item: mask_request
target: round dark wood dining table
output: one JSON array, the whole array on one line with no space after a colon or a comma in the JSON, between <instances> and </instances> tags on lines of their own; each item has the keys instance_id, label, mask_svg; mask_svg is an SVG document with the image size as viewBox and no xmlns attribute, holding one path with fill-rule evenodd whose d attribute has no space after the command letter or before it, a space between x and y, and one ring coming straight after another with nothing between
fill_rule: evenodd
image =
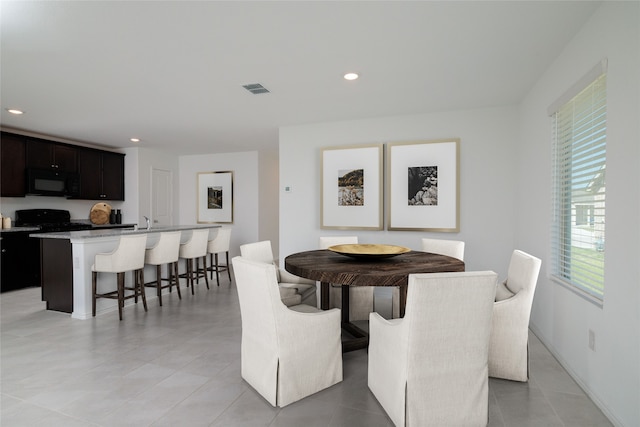
<instances>
[{"instance_id":1,"label":"round dark wood dining table","mask_svg":"<svg viewBox=\"0 0 640 427\"><path fill-rule=\"evenodd\" d=\"M368 344L368 334L349 322L349 286L373 286L398 287L400 296L399 303L400 317L404 317L409 275L418 273L455 272L465 271L465 265L463 261L443 255L418 251L412 251L387 258L373 257L349 257L326 249L301 252L290 255L285 258L284 266L287 271L297 276L321 282L321 309L325 310L329 309L329 284L342 285L342 327L358 340L348 345L343 344L343 351L350 351L359 348L365 348Z\"/></svg>"}]
</instances>

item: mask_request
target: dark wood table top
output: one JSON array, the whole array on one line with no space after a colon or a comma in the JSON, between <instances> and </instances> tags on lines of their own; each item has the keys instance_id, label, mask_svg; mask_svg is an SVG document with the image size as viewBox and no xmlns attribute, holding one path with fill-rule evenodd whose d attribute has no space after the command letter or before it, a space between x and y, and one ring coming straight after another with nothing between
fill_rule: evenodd
<instances>
[{"instance_id":1,"label":"dark wood table top","mask_svg":"<svg viewBox=\"0 0 640 427\"><path fill-rule=\"evenodd\" d=\"M295 275L317 281L352 286L406 286L408 282L408 275L415 273L452 272L465 271L465 265L463 261L443 255L418 251L412 251L389 258L373 259L352 258L327 250L313 250L290 255L285 258L285 269Z\"/></svg>"},{"instance_id":2,"label":"dark wood table top","mask_svg":"<svg viewBox=\"0 0 640 427\"><path fill-rule=\"evenodd\" d=\"M290 255L285 258L285 269L294 275L321 282L321 306L323 310L329 309L329 283L342 285L342 328L351 335L353 339L343 340L342 347L344 352L367 348L369 339L368 333L350 322L349 315L349 286L386 286L399 287L399 303L400 317L404 316L408 284L408 275L415 273L454 272L465 271L464 262L452 257L431 253L416 251L412 251L389 258L375 258L369 259L349 257L324 249L303 252Z\"/></svg>"}]
</instances>

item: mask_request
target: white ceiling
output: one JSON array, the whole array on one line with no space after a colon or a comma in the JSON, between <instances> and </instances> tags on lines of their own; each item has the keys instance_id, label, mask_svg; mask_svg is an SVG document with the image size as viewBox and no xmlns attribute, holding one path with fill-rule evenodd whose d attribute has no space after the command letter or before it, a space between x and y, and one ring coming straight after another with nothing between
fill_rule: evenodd
<instances>
[{"instance_id":1,"label":"white ceiling","mask_svg":"<svg viewBox=\"0 0 640 427\"><path fill-rule=\"evenodd\" d=\"M1 1L1 126L113 147L131 147L130 137L140 137L140 146L189 153L233 152L277 147L278 126L517 104L527 93L538 78L598 6L599 2L571 1L372 2L300 1L275 2L163 1ZM255 82L263 84L271 93L252 96L241 85ZM362 76L352 83L341 76L351 70ZM22 108L26 113L21 116L10 115L5 108Z\"/></svg>"}]
</instances>

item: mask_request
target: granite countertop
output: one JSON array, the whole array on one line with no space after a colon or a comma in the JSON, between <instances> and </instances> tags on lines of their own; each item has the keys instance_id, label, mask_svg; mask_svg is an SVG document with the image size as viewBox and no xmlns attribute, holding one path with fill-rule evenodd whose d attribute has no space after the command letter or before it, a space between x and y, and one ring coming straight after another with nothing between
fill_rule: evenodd
<instances>
[{"instance_id":1,"label":"granite countertop","mask_svg":"<svg viewBox=\"0 0 640 427\"><path fill-rule=\"evenodd\" d=\"M14 227L7 229L1 229L0 232L4 233L17 232L21 232L38 231L41 229L40 228L36 226L32 226L34 227Z\"/></svg>"},{"instance_id":2,"label":"granite countertop","mask_svg":"<svg viewBox=\"0 0 640 427\"><path fill-rule=\"evenodd\" d=\"M93 224L88 220L73 220L70 222L79 223L85 223L92 226L94 230L99 230L113 228L133 228L137 226L137 224L111 224L99 225ZM36 226L13 226L9 229L0 229L0 233L21 232L35 232L40 231L40 227Z\"/></svg>"},{"instance_id":3,"label":"granite countertop","mask_svg":"<svg viewBox=\"0 0 640 427\"><path fill-rule=\"evenodd\" d=\"M88 230L44 233L32 233L29 237L74 240L84 240L97 238L112 237L123 235L143 234L152 233L157 233L171 231L182 231L206 228L219 228L221 225L207 224L200 224L196 225L157 226L150 229L133 227L131 228L108 228Z\"/></svg>"},{"instance_id":4,"label":"granite countertop","mask_svg":"<svg viewBox=\"0 0 640 427\"><path fill-rule=\"evenodd\" d=\"M99 229L120 228L133 228L137 227L137 224L132 223L118 224L106 224L102 225L94 224L89 221L86 221L89 224L92 226L92 229ZM86 222L82 221L71 221L73 222Z\"/></svg>"}]
</instances>

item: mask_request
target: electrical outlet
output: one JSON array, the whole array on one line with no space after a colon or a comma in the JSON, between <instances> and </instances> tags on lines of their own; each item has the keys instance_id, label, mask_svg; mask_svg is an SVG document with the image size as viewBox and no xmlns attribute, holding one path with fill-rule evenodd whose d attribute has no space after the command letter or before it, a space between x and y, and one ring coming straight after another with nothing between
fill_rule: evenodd
<instances>
[{"instance_id":1,"label":"electrical outlet","mask_svg":"<svg viewBox=\"0 0 640 427\"><path fill-rule=\"evenodd\" d=\"M589 332L589 342L588 344L590 349L595 352L595 333L594 331L590 329L588 332Z\"/></svg>"}]
</instances>

